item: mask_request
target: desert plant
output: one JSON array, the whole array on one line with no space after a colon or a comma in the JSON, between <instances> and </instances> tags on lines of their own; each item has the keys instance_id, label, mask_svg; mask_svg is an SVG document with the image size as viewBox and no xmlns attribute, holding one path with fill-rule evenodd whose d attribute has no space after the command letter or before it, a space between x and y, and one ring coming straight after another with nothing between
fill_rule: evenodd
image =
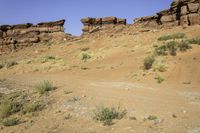
<instances>
[{"instance_id":1,"label":"desert plant","mask_svg":"<svg viewBox=\"0 0 200 133\"><path fill-rule=\"evenodd\" d=\"M171 42L167 42L166 46L168 51L170 55L175 56L176 55L177 47L178 42L174 41L169 41Z\"/></svg>"},{"instance_id":2,"label":"desert plant","mask_svg":"<svg viewBox=\"0 0 200 133\"><path fill-rule=\"evenodd\" d=\"M155 57L153 56L149 56L145 58L144 61L143 66L145 70L147 70L151 69L152 66L155 60Z\"/></svg>"},{"instance_id":3,"label":"desert plant","mask_svg":"<svg viewBox=\"0 0 200 133\"><path fill-rule=\"evenodd\" d=\"M196 44L200 45L200 38L194 38L186 40L191 44Z\"/></svg>"},{"instance_id":4,"label":"desert plant","mask_svg":"<svg viewBox=\"0 0 200 133\"><path fill-rule=\"evenodd\" d=\"M38 100L37 102L29 103L28 103L24 106L23 111L24 114L29 113L30 113L42 110L44 108L44 104L41 104Z\"/></svg>"},{"instance_id":5,"label":"desert plant","mask_svg":"<svg viewBox=\"0 0 200 133\"><path fill-rule=\"evenodd\" d=\"M155 53L157 55L167 55L167 49L166 45L162 45L162 46L155 48L154 54Z\"/></svg>"},{"instance_id":6,"label":"desert plant","mask_svg":"<svg viewBox=\"0 0 200 133\"><path fill-rule=\"evenodd\" d=\"M0 116L1 120L3 118L5 118L15 113L20 111L22 107L22 104L19 103L11 99L3 99L5 100L1 101L0 108Z\"/></svg>"},{"instance_id":7,"label":"desert plant","mask_svg":"<svg viewBox=\"0 0 200 133\"><path fill-rule=\"evenodd\" d=\"M57 57L50 55L46 55L48 56L44 56L42 59L42 63L43 63L47 62L51 60L55 60L56 58Z\"/></svg>"},{"instance_id":8,"label":"desert plant","mask_svg":"<svg viewBox=\"0 0 200 133\"><path fill-rule=\"evenodd\" d=\"M103 122L104 125L109 125L111 124L113 119L119 119L124 118L122 117L126 114L126 110L120 110L120 107L116 108L112 107L111 108L102 106L99 106L99 108L98 106L94 112L94 117L92 118L98 121Z\"/></svg>"},{"instance_id":9,"label":"desert plant","mask_svg":"<svg viewBox=\"0 0 200 133\"><path fill-rule=\"evenodd\" d=\"M157 83L161 84L164 80L164 78L162 78L162 77L158 75L158 76L155 77L155 78L157 82Z\"/></svg>"},{"instance_id":10,"label":"desert plant","mask_svg":"<svg viewBox=\"0 0 200 133\"><path fill-rule=\"evenodd\" d=\"M164 72L166 71L166 66L163 64L157 64L153 66L153 70L155 71Z\"/></svg>"},{"instance_id":11,"label":"desert plant","mask_svg":"<svg viewBox=\"0 0 200 133\"><path fill-rule=\"evenodd\" d=\"M164 41L172 39L180 39L185 37L185 33L174 33L176 34L169 35L165 35L158 38L159 41Z\"/></svg>"},{"instance_id":12,"label":"desert plant","mask_svg":"<svg viewBox=\"0 0 200 133\"><path fill-rule=\"evenodd\" d=\"M43 94L49 91L53 90L53 86L52 83L47 80L45 80L43 81L38 83L35 87L36 91L40 94Z\"/></svg>"},{"instance_id":13,"label":"desert plant","mask_svg":"<svg viewBox=\"0 0 200 133\"><path fill-rule=\"evenodd\" d=\"M87 53L83 52L85 53L82 53L82 55L81 59L85 62L92 57Z\"/></svg>"},{"instance_id":14,"label":"desert plant","mask_svg":"<svg viewBox=\"0 0 200 133\"><path fill-rule=\"evenodd\" d=\"M192 48L188 41L181 41L178 45L179 50L182 51L187 51L187 50Z\"/></svg>"},{"instance_id":15,"label":"desert plant","mask_svg":"<svg viewBox=\"0 0 200 133\"><path fill-rule=\"evenodd\" d=\"M16 61L7 61L6 63L5 61L5 66L7 69L18 64Z\"/></svg>"},{"instance_id":16,"label":"desert plant","mask_svg":"<svg viewBox=\"0 0 200 133\"><path fill-rule=\"evenodd\" d=\"M7 126L13 126L19 124L20 120L19 122L19 119L15 118L6 118L8 119L4 119L0 121L1 124L2 122L2 125Z\"/></svg>"},{"instance_id":17,"label":"desert plant","mask_svg":"<svg viewBox=\"0 0 200 133\"><path fill-rule=\"evenodd\" d=\"M153 115L149 115L147 119L150 120L154 120L158 119L158 117Z\"/></svg>"}]
</instances>

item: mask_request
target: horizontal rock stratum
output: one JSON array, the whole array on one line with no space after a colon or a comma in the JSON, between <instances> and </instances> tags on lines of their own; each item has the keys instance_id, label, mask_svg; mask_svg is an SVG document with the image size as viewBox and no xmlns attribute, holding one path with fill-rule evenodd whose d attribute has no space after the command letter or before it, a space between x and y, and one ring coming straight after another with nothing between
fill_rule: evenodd
<instances>
[{"instance_id":1,"label":"horizontal rock stratum","mask_svg":"<svg viewBox=\"0 0 200 133\"><path fill-rule=\"evenodd\" d=\"M48 42L54 40L52 39L58 40L66 38L71 35L64 34L64 26L65 20L58 20L60 21L49 22L45 22L39 23L36 25L34 25L30 23L14 25L1 25L0 28L0 53L6 53L12 51L13 51L24 48L25 47L31 46L40 42Z\"/></svg>"},{"instance_id":2,"label":"horizontal rock stratum","mask_svg":"<svg viewBox=\"0 0 200 133\"><path fill-rule=\"evenodd\" d=\"M143 17L134 19L134 24L137 25L149 27L167 27L183 25L193 25L200 24L200 0L176 0L172 2L170 6L170 9L164 10L160 12L159 11L156 15L152 16Z\"/></svg>"}]
</instances>

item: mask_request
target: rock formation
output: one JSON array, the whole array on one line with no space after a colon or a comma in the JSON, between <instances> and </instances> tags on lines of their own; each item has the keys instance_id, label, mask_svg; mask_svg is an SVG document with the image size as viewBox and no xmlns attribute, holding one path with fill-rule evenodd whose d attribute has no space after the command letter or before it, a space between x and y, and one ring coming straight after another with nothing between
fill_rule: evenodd
<instances>
[{"instance_id":1,"label":"rock formation","mask_svg":"<svg viewBox=\"0 0 200 133\"><path fill-rule=\"evenodd\" d=\"M92 18L88 17L89 18L85 18L81 19L82 24L83 22L84 27L82 28L83 34L94 33L92 32L103 30L107 30L112 27L123 25L126 25L126 19L122 19L114 17L97 18Z\"/></svg>"},{"instance_id":2,"label":"rock formation","mask_svg":"<svg viewBox=\"0 0 200 133\"><path fill-rule=\"evenodd\" d=\"M160 12L157 13L157 15L153 16L138 18L134 19L134 25L144 26L149 27L167 27L183 25L193 25L200 24L200 0L176 0L171 3L170 9L164 10Z\"/></svg>"},{"instance_id":3,"label":"rock formation","mask_svg":"<svg viewBox=\"0 0 200 133\"><path fill-rule=\"evenodd\" d=\"M24 48L25 47L31 46L40 42L46 42L51 41L54 39L58 40L61 39L63 40L65 38L69 39L70 37L69 33L68 35L64 33L64 27L65 20L58 20L60 21L51 22L39 23L36 25L34 25L30 23L14 25L1 25L0 28L0 53L6 53L12 51L13 51Z\"/></svg>"}]
</instances>

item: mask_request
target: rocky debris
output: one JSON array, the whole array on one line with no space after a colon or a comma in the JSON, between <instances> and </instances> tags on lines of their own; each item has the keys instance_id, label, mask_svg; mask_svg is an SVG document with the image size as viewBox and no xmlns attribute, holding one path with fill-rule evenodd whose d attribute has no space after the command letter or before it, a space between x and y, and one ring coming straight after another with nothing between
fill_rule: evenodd
<instances>
[{"instance_id":1,"label":"rocky debris","mask_svg":"<svg viewBox=\"0 0 200 133\"><path fill-rule=\"evenodd\" d=\"M97 18L91 18L89 17L81 19L82 24L83 22L84 27L82 28L83 34L94 33L92 32L103 31L107 31L111 28L122 25L126 25L126 19L117 18L112 16L111 17Z\"/></svg>"},{"instance_id":2,"label":"rocky debris","mask_svg":"<svg viewBox=\"0 0 200 133\"><path fill-rule=\"evenodd\" d=\"M14 25L1 25L0 28L0 54L7 53L14 51L37 44L41 42L47 42L55 40L57 41L66 39L67 40L72 40L73 38L71 34L65 34L63 25L64 27L65 20L58 20L60 21L48 22L43 22L36 25L34 25L30 23Z\"/></svg>"},{"instance_id":3,"label":"rocky debris","mask_svg":"<svg viewBox=\"0 0 200 133\"><path fill-rule=\"evenodd\" d=\"M184 26L191 25L195 25L200 24L200 1L198 0L176 0L172 2L170 6L170 9L164 10L160 12L157 13L157 15L153 16L138 18L134 19L134 25L137 26L156 27L166 27L177 26L181 25Z\"/></svg>"}]
</instances>

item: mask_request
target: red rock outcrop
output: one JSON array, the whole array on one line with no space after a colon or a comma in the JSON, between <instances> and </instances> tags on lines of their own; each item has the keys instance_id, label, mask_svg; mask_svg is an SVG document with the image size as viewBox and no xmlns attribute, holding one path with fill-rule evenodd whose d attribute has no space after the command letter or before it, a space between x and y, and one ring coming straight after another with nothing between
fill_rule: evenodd
<instances>
[{"instance_id":1,"label":"red rock outcrop","mask_svg":"<svg viewBox=\"0 0 200 133\"><path fill-rule=\"evenodd\" d=\"M94 32L102 30L107 30L111 28L112 27L123 25L126 25L126 19L122 19L114 17L97 18L92 18L88 17L89 18L85 18L81 19L82 24L83 22L84 27L82 28L83 34L93 33Z\"/></svg>"},{"instance_id":2,"label":"red rock outcrop","mask_svg":"<svg viewBox=\"0 0 200 133\"><path fill-rule=\"evenodd\" d=\"M70 39L70 35L68 33L68 35L64 33L64 27L65 20L58 20L60 21L51 22L39 23L36 25L34 25L30 23L14 25L1 25L0 28L0 54L3 53L7 53L11 51L13 51L37 44L40 42L46 42L51 41L55 39L58 40L62 40L65 38Z\"/></svg>"},{"instance_id":3,"label":"red rock outcrop","mask_svg":"<svg viewBox=\"0 0 200 133\"><path fill-rule=\"evenodd\" d=\"M164 10L160 12L156 13L158 14L154 16L138 18L134 19L134 25L144 26L149 27L167 27L183 25L193 25L200 24L200 0L176 0L171 3L170 9Z\"/></svg>"}]
</instances>

